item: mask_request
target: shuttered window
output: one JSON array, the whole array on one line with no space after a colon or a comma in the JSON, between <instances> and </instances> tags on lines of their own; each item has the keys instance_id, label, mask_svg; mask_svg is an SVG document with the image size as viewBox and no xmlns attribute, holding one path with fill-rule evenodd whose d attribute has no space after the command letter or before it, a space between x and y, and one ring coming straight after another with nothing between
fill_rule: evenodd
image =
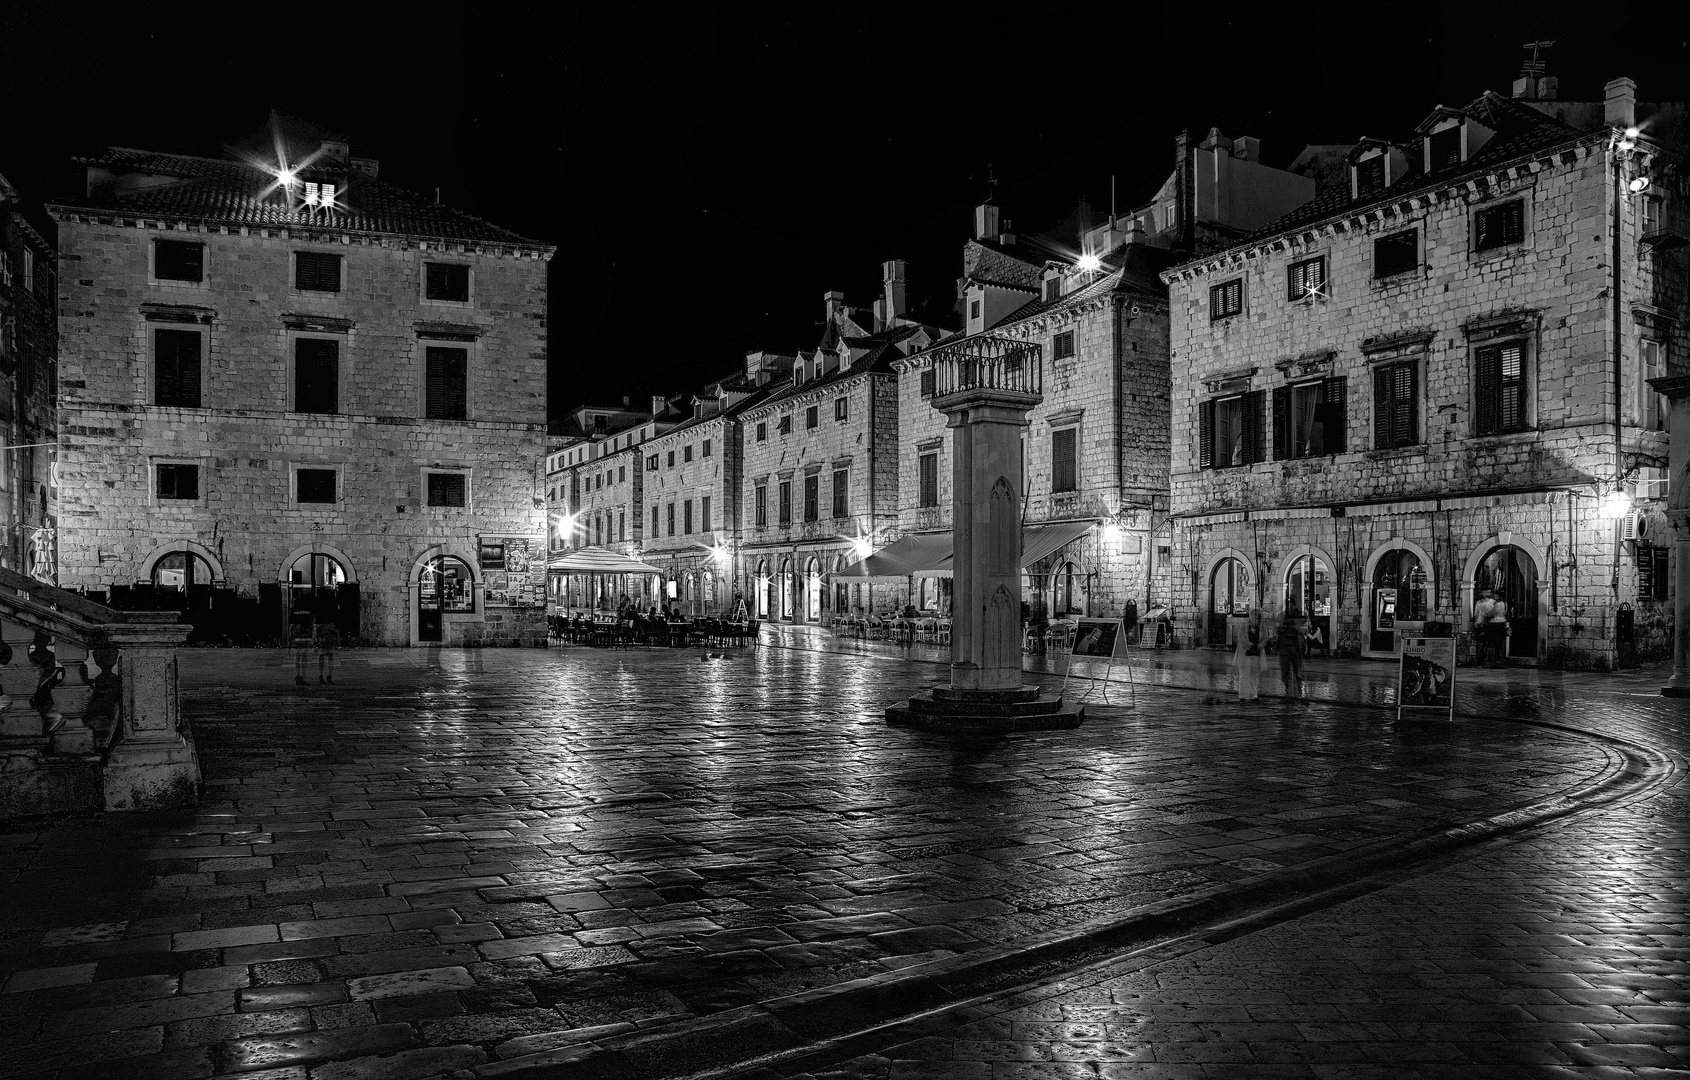
<instances>
[{"instance_id":1,"label":"shuttered window","mask_svg":"<svg viewBox=\"0 0 1690 1080\"><path fill-rule=\"evenodd\" d=\"M1052 432L1052 490L1056 493L1078 491L1077 474L1077 429L1071 428Z\"/></svg>"},{"instance_id":2,"label":"shuttered window","mask_svg":"<svg viewBox=\"0 0 1690 1080\"><path fill-rule=\"evenodd\" d=\"M1273 393L1274 458L1278 460L1328 455L1345 452L1347 430L1346 379L1339 377L1293 386L1276 387Z\"/></svg>"},{"instance_id":3,"label":"shuttered window","mask_svg":"<svg viewBox=\"0 0 1690 1080\"><path fill-rule=\"evenodd\" d=\"M1523 200L1514 200L1507 203L1479 210L1474 215L1475 227L1474 239L1476 251L1485 251L1522 242L1524 238Z\"/></svg>"},{"instance_id":4,"label":"shuttered window","mask_svg":"<svg viewBox=\"0 0 1690 1080\"><path fill-rule=\"evenodd\" d=\"M336 503L336 471L332 469L298 469L296 473L296 501L300 503Z\"/></svg>"},{"instance_id":5,"label":"shuttered window","mask_svg":"<svg viewBox=\"0 0 1690 1080\"><path fill-rule=\"evenodd\" d=\"M653 506L651 512L651 537L655 539L659 534L659 507Z\"/></svg>"},{"instance_id":6,"label":"shuttered window","mask_svg":"<svg viewBox=\"0 0 1690 1080\"><path fill-rule=\"evenodd\" d=\"M763 527L767 525L767 486L757 486L754 490L754 522L757 527Z\"/></svg>"},{"instance_id":7,"label":"shuttered window","mask_svg":"<svg viewBox=\"0 0 1690 1080\"><path fill-rule=\"evenodd\" d=\"M936 386L936 372L930 368L920 373L920 397L934 397Z\"/></svg>"},{"instance_id":8,"label":"shuttered window","mask_svg":"<svg viewBox=\"0 0 1690 1080\"><path fill-rule=\"evenodd\" d=\"M154 240L154 277L158 280L169 280L199 282L204 281L204 253L205 247L204 243L167 240Z\"/></svg>"},{"instance_id":9,"label":"shuttered window","mask_svg":"<svg viewBox=\"0 0 1690 1080\"><path fill-rule=\"evenodd\" d=\"M464 302L469 301L469 266L458 264L425 263L425 298L432 300Z\"/></svg>"},{"instance_id":10,"label":"shuttered window","mask_svg":"<svg viewBox=\"0 0 1690 1080\"><path fill-rule=\"evenodd\" d=\"M832 474L832 516L836 519L843 518L848 515L848 470L835 470Z\"/></svg>"},{"instance_id":11,"label":"shuttered window","mask_svg":"<svg viewBox=\"0 0 1690 1080\"><path fill-rule=\"evenodd\" d=\"M923 507L934 507L938 505L937 490L937 470L938 456L935 452L919 456L919 493L918 506Z\"/></svg>"},{"instance_id":12,"label":"shuttered window","mask_svg":"<svg viewBox=\"0 0 1690 1080\"><path fill-rule=\"evenodd\" d=\"M158 499L195 500L199 499L199 466L190 464L161 464L156 467L157 484L156 492Z\"/></svg>"},{"instance_id":13,"label":"shuttered window","mask_svg":"<svg viewBox=\"0 0 1690 1080\"><path fill-rule=\"evenodd\" d=\"M1477 349L1475 356L1475 435L1490 435L1524 430L1529 426L1527 412L1527 385L1523 343L1515 342Z\"/></svg>"},{"instance_id":14,"label":"shuttered window","mask_svg":"<svg viewBox=\"0 0 1690 1080\"><path fill-rule=\"evenodd\" d=\"M431 507L454 507L461 508L466 505L466 477L460 473L445 473L429 472L427 476L427 505Z\"/></svg>"},{"instance_id":15,"label":"shuttered window","mask_svg":"<svg viewBox=\"0 0 1690 1080\"><path fill-rule=\"evenodd\" d=\"M1357 198L1365 198L1383 193L1386 185L1386 161L1383 153L1358 163L1354 166L1356 181L1356 190Z\"/></svg>"},{"instance_id":16,"label":"shuttered window","mask_svg":"<svg viewBox=\"0 0 1690 1080\"><path fill-rule=\"evenodd\" d=\"M666 506L666 514L667 534L671 536L675 535L676 527L676 521L675 504L671 502Z\"/></svg>"},{"instance_id":17,"label":"shuttered window","mask_svg":"<svg viewBox=\"0 0 1690 1080\"><path fill-rule=\"evenodd\" d=\"M1374 449L1388 449L1415 445L1423 441L1419 431L1418 398L1418 361L1383 365L1374 369Z\"/></svg>"},{"instance_id":18,"label":"shuttered window","mask_svg":"<svg viewBox=\"0 0 1690 1080\"><path fill-rule=\"evenodd\" d=\"M792 518L792 509L791 486L790 481L781 481L778 485L778 503L779 525L790 525Z\"/></svg>"},{"instance_id":19,"label":"shuttered window","mask_svg":"<svg viewBox=\"0 0 1690 1080\"><path fill-rule=\"evenodd\" d=\"M1241 395L1205 402L1200 409L1200 468L1222 468L1255 464L1266 460L1266 391L1252 391Z\"/></svg>"},{"instance_id":20,"label":"shuttered window","mask_svg":"<svg viewBox=\"0 0 1690 1080\"><path fill-rule=\"evenodd\" d=\"M1075 353L1075 331L1069 330L1057 334L1053 337L1052 352L1053 359L1059 360L1073 357Z\"/></svg>"},{"instance_id":21,"label":"shuttered window","mask_svg":"<svg viewBox=\"0 0 1690 1080\"><path fill-rule=\"evenodd\" d=\"M1236 279L1210 287L1210 313L1212 321L1240 314L1242 310L1242 279Z\"/></svg>"},{"instance_id":22,"label":"shuttered window","mask_svg":"<svg viewBox=\"0 0 1690 1080\"><path fill-rule=\"evenodd\" d=\"M700 530L707 533L712 530L711 513L711 496L700 496Z\"/></svg>"},{"instance_id":23,"label":"shuttered window","mask_svg":"<svg viewBox=\"0 0 1690 1080\"><path fill-rule=\"evenodd\" d=\"M689 499L683 502L683 533L689 535L693 532L693 501Z\"/></svg>"},{"instance_id":24,"label":"shuttered window","mask_svg":"<svg viewBox=\"0 0 1690 1080\"><path fill-rule=\"evenodd\" d=\"M296 252L296 288L301 290L335 292L340 291L341 255L317 252Z\"/></svg>"},{"instance_id":25,"label":"shuttered window","mask_svg":"<svg viewBox=\"0 0 1690 1080\"><path fill-rule=\"evenodd\" d=\"M467 349L446 347L427 347L426 352L426 419L466 420L467 366Z\"/></svg>"},{"instance_id":26,"label":"shuttered window","mask_svg":"<svg viewBox=\"0 0 1690 1080\"><path fill-rule=\"evenodd\" d=\"M804 521L809 522L819 521L819 475L809 475L804 478L803 494L804 502Z\"/></svg>"},{"instance_id":27,"label":"shuttered window","mask_svg":"<svg viewBox=\"0 0 1690 1080\"><path fill-rule=\"evenodd\" d=\"M295 411L303 413L321 413L332 414L338 412L338 369L339 343L333 340L301 338L295 341Z\"/></svg>"},{"instance_id":28,"label":"shuttered window","mask_svg":"<svg viewBox=\"0 0 1690 1080\"><path fill-rule=\"evenodd\" d=\"M1380 238L1374 245L1375 278L1383 278L1415 269L1418 265L1418 229L1409 229Z\"/></svg>"},{"instance_id":29,"label":"shuttered window","mask_svg":"<svg viewBox=\"0 0 1690 1080\"><path fill-rule=\"evenodd\" d=\"M805 419L805 425L806 429L813 429L817 427L819 423L819 407L813 405L806 408Z\"/></svg>"},{"instance_id":30,"label":"shuttered window","mask_svg":"<svg viewBox=\"0 0 1690 1080\"><path fill-rule=\"evenodd\" d=\"M168 407L201 408L201 333L190 331L161 329L154 332L155 404Z\"/></svg>"},{"instance_id":31,"label":"shuttered window","mask_svg":"<svg viewBox=\"0 0 1690 1080\"><path fill-rule=\"evenodd\" d=\"M1458 124L1432 134L1428 139L1432 171L1436 171L1460 164L1461 158L1461 128Z\"/></svg>"},{"instance_id":32,"label":"shuttered window","mask_svg":"<svg viewBox=\"0 0 1690 1080\"><path fill-rule=\"evenodd\" d=\"M1325 294L1326 277L1324 256L1292 263L1288 269L1288 299L1293 302L1313 297L1323 298Z\"/></svg>"}]
</instances>

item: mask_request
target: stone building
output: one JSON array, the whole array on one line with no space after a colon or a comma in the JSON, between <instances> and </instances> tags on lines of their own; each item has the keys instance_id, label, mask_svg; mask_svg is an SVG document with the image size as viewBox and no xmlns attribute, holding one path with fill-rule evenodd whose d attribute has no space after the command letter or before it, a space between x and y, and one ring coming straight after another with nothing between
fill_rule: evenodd
<instances>
[{"instance_id":1,"label":"stone building","mask_svg":"<svg viewBox=\"0 0 1690 1080\"><path fill-rule=\"evenodd\" d=\"M827 292L823 337L816 349L799 354L788 377L740 414L743 454L740 559L752 617L797 623L822 623L862 602L841 570L890 536L898 523L899 396L894 361L937 342L942 332L906 316L903 261L895 260L883 264L883 293L865 330L859 313L845 307L843 293Z\"/></svg>"},{"instance_id":2,"label":"stone building","mask_svg":"<svg viewBox=\"0 0 1690 1080\"><path fill-rule=\"evenodd\" d=\"M1032 342L1042 351L1043 401L1030 412L1023 444L1023 597L1033 618L1067 615L1119 615L1129 597L1143 609L1166 598L1156 552L1166 546L1168 431L1167 307L1164 288L1154 273L1168 262L1165 252L1115 237L1093 270L1041 259L997 230L996 208L987 203L976 211L976 235L965 248L960 292L966 331L933 349L896 360L900 433L898 524L903 537L882 553L916 572L911 602L921 609L946 609L951 547L951 445L944 416L932 407L935 357L956 350L985 350Z\"/></svg>"},{"instance_id":3,"label":"stone building","mask_svg":"<svg viewBox=\"0 0 1690 1080\"><path fill-rule=\"evenodd\" d=\"M1668 452L1658 396L1643 381L1680 364L1673 337L1686 318L1686 263L1675 253L1684 183L1655 138L1678 111L1637 107L1629 79L1612 82L1592 130L1558 120L1550 103L1485 94L1460 109L1440 107L1395 140L1363 139L1344 154L1347 181L1238 242L1166 271L1171 307L1175 601L1183 636L1196 644L1224 642L1226 618L1259 603L1273 620L1289 609L1310 616L1327 646L1346 655L1391 656L1399 634L1446 622L1467 640L1476 592L1493 589L1509 609L1508 655L1518 662L1612 666L1634 645L1642 655L1664 655L1669 638L1667 549L1656 547Z\"/></svg>"},{"instance_id":4,"label":"stone building","mask_svg":"<svg viewBox=\"0 0 1690 1080\"><path fill-rule=\"evenodd\" d=\"M4 528L4 541L0 543L0 564L45 582L57 583L58 503L54 469L56 433L55 397L57 390L57 276L54 249L27 217L19 191L0 175L0 528Z\"/></svg>"},{"instance_id":5,"label":"stone building","mask_svg":"<svg viewBox=\"0 0 1690 1080\"><path fill-rule=\"evenodd\" d=\"M269 129L221 159L116 148L82 161L86 187L49 208L58 222L63 265L60 404L61 580L71 586L110 591L113 603L168 591L204 603L250 604L262 641L331 617L357 639L388 644L541 642L545 507L535 474L546 448L546 266L553 248L387 184L374 161L352 156L344 139L274 117Z\"/></svg>"}]
</instances>

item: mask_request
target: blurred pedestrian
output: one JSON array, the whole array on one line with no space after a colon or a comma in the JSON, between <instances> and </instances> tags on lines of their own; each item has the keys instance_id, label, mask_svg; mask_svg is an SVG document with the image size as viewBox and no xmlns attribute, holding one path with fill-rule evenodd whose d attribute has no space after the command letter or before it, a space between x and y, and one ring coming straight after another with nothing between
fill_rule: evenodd
<instances>
[{"instance_id":1,"label":"blurred pedestrian","mask_svg":"<svg viewBox=\"0 0 1690 1080\"><path fill-rule=\"evenodd\" d=\"M325 620L314 625L313 642L317 651L319 684L333 684L338 650L342 641L338 627L333 620Z\"/></svg>"},{"instance_id":2,"label":"blurred pedestrian","mask_svg":"<svg viewBox=\"0 0 1690 1080\"><path fill-rule=\"evenodd\" d=\"M1300 608L1292 606L1285 611L1280 622L1276 642L1284 688L1288 696L1301 697L1303 680L1303 653L1305 642Z\"/></svg>"},{"instance_id":3,"label":"blurred pedestrian","mask_svg":"<svg viewBox=\"0 0 1690 1080\"><path fill-rule=\"evenodd\" d=\"M295 671L295 685L305 685L309 682L307 676L310 668L315 632L315 621L309 614L294 616L289 623L290 640L289 644L294 653Z\"/></svg>"},{"instance_id":4,"label":"blurred pedestrian","mask_svg":"<svg viewBox=\"0 0 1690 1080\"><path fill-rule=\"evenodd\" d=\"M1234 666L1237 691L1241 702L1252 702L1258 700L1261 668L1262 612L1258 606L1252 605L1247 616L1230 619L1234 650Z\"/></svg>"}]
</instances>

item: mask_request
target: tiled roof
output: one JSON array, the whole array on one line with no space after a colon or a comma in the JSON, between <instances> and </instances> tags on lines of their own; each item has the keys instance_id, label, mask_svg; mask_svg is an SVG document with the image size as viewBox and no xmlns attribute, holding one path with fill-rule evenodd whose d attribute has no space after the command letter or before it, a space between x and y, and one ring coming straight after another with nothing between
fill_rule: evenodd
<instances>
[{"instance_id":1,"label":"tiled roof","mask_svg":"<svg viewBox=\"0 0 1690 1080\"><path fill-rule=\"evenodd\" d=\"M1427 173L1422 168L1418 139L1404 142L1407 172L1383 193L1352 199L1347 176L1322 194L1246 237L1241 243L1248 243L1376 204L1395 202L1409 195L1454 183L1470 177L1484 175L1501 163L1560 145L1579 137L1581 132L1518 101L1487 91L1460 111L1496 132L1476 153L1459 165Z\"/></svg>"},{"instance_id":2,"label":"tiled roof","mask_svg":"<svg viewBox=\"0 0 1690 1080\"><path fill-rule=\"evenodd\" d=\"M337 185L336 206L329 210L285 204L273 198L276 188L272 172L248 162L159 153L125 148L110 148L98 156L78 160L80 164L121 175L126 173L175 178L164 184L121 190L115 185L88 195L56 201L55 206L175 221L186 220L216 225L307 228L543 248L552 247L351 169L316 166L301 171L301 181L329 180Z\"/></svg>"}]
</instances>

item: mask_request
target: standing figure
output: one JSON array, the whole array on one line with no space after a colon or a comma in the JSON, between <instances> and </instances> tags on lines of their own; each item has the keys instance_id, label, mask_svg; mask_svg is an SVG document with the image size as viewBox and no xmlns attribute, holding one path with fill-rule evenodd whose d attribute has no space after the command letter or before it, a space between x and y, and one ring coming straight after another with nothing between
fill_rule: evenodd
<instances>
[{"instance_id":1,"label":"standing figure","mask_svg":"<svg viewBox=\"0 0 1690 1080\"><path fill-rule=\"evenodd\" d=\"M313 618L307 617L290 620L290 645L294 651L295 673L295 685L306 685L315 635L315 623Z\"/></svg>"},{"instance_id":2,"label":"standing figure","mask_svg":"<svg viewBox=\"0 0 1690 1080\"><path fill-rule=\"evenodd\" d=\"M330 619L315 624L314 635L314 643L318 652L319 684L333 684L336 661L336 653L340 645L340 633L336 624Z\"/></svg>"},{"instance_id":3,"label":"standing figure","mask_svg":"<svg viewBox=\"0 0 1690 1080\"><path fill-rule=\"evenodd\" d=\"M1261 656L1262 612L1258 606L1252 605L1247 616L1230 619L1234 651L1234 663L1237 691L1241 702L1252 702L1258 700L1262 661Z\"/></svg>"},{"instance_id":4,"label":"standing figure","mask_svg":"<svg viewBox=\"0 0 1690 1080\"><path fill-rule=\"evenodd\" d=\"M1476 650L1477 663L1481 666L1487 666L1487 655L1491 650L1494 638L1491 626L1491 618L1495 613L1497 605L1491 590L1483 589L1474 605L1472 627L1472 632Z\"/></svg>"},{"instance_id":5,"label":"standing figure","mask_svg":"<svg viewBox=\"0 0 1690 1080\"><path fill-rule=\"evenodd\" d=\"M1283 613L1277 636L1277 649L1279 657L1283 684L1287 695L1294 697L1302 697L1303 669L1303 653L1305 638L1301 623L1302 616L1299 608L1291 607Z\"/></svg>"}]
</instances>

